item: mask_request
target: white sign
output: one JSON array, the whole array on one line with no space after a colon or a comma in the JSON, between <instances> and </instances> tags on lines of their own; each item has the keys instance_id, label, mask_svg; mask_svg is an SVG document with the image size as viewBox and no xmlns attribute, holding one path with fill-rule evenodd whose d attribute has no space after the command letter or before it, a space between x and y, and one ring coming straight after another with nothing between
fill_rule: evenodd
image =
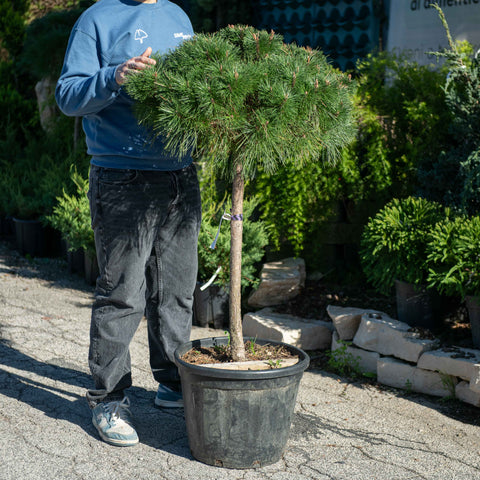
<instances>
[{"instance_id":1,"label":"white sign","mask_svg":"<svg viewBox=\"0 0 480 480\"><path fill-rule=\"evenodd\" d=\"M432 5L436 2L444 12L453 40L467 40L475 46L475 51L480 48L480 0L390 0L388 18L389 18L387 42L387 50L407 50L411 52L414 60L421 64L426 64L434 62L434 57L427 55L426 52L437 51L448 46L447 36L437 11Z\"/></svg>"}]
</instances>

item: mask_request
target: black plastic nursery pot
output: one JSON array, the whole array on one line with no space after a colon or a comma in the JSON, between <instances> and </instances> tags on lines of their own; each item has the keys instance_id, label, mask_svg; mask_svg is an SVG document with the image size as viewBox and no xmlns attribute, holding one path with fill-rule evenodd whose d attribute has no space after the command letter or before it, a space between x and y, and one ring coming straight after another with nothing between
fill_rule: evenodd
<instances>
[{"instance_id":1,"label":"black plastic nursery pot","mask_svg":"<svg viewBox=\"0 0 480 480\"><path fill-rule=\"evenodd\" d=\"M469 316L472 337L472 341L475 348L480 348L480 297L474 296L466 296L465 301Z\"/></svg>"},{"instance_id":2,"label":"black plastic nursery pot","mask_svg":"<svg viewBox=\"0 0 480 480\"><path fill-rule=\"evenodd\" d=\"M197 283L194 294L193 316L194 324L204 327L212 326L219 329L223 328L228 318L228 301L229 297L228 293L224 288L217 285L211 285L204 290L201 290L201 283Z\"/></svg>"},{"instance_id":3,"label":"black plastic nursery pot","mask_svg":"<svg viewBox=\"0 0 480 480\"><path fill-rule=\"evenodd\" d=\"M40 220L26 220L13 218L15 230L15 235L17 247L21 254L41 257L48 256L58 256L61 252L61 238L59 232L49 227L44 226Z\"/></svg>"},{"instance_id":4,"label":"black plastic nursery pot","mask_svg":"<svg viewBox=\"0 0 480 480\"><path fill-rule=\"evenodd\" d=\"M219 337L188 342L179 347L174 354L180 373L183 393L186 425L191 453L197 460L210 465L235 469L256 468L275 463L280 459L287 442L300 381L309 363L309 356L300 349L283 343L256 339L257 344L285 345L300 358L297 364L288 367L265 370L228 370L191 364L181 360L182 356L192 348L211 347L228 344L228 337Z\"/></svg>"},{"instance_id":5,"label":"black plastic nursery pot","mask_svg":"<svg viewBox=\"0 0 480 480\"><path fill-rule=\"evenodd\" d=\"M397 315L399 320L408 324L414 327L418 327L434 329L436 325L436 320L435 316L436 312L439 308L439 300L438 296L426 290L425 287L417 287L410 283L404 282L399 280L395 280L395 285L397 308Z\"/></svg>"}]
</instances>

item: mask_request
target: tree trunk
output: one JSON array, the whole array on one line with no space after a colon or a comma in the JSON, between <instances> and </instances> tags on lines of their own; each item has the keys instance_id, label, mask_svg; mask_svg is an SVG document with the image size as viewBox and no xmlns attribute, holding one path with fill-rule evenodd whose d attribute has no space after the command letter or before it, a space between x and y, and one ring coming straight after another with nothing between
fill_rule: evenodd
<instances>
[{"instance_id":1,"label":"tree trunk","mask_svg":"<svg viewBox=\"0 0 480 480\"><path fill-rule=\"evenodd\" d=\"M243 220L242 221L243 210L244 180L242 174L242 165L238 163L232 187L232 207L230 265L230 321L231 349L233 361L245 361L245 349L243 339L241 308L241 272L242 250Z\"/></svg>"}]
</instances>

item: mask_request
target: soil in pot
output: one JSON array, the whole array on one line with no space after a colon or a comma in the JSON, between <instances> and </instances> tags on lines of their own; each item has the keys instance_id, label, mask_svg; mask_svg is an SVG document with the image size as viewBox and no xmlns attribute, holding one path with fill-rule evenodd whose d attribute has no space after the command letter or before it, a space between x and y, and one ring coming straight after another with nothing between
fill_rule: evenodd
<instances>
[{"instance_id":1,"label":"soil in pot","mask_svg":"<svg viewBox=\"0 0 480 480\"><path fill-rule=\"evenodd\" d=\"M255 340L248 340L245 344L246 358L246 362L258 362L265 365L265 368L278 368L295 363L298 359L298 355L290 349L284 344L279 345L268 343L256 343ZM233 362L230 352L230 345L219 345L209 347L203 346L195 347L185 353L181 358L185 362L195 365L215 365L229 363Z\"/></svg>"}]
</instances>

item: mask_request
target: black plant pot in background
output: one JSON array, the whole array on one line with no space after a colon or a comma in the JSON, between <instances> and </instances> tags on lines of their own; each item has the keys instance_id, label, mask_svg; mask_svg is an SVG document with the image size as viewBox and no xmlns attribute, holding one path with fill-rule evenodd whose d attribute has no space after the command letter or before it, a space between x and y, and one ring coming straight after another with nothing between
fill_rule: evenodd
<instances>
[{"instance_id":1,"label":"black plant pot in background","mask_svg":"<svg viewBox=\"0 0 480 480\"><path fill-rule=\"evenodd\" d=\"M288 367L266 370L247 371L231 370L194 365L181 360L182 356L192 348L209 347L228 344L228 337L194 340L184 344L175 351L175 360L178 366L181 378L184 402L184 410L189 443L192 454L199 461L211 465L229 468L257 468L277 462L281 457L287 442L299 386L303 373L309 364L309 356L299 348L285 345L299 357L299 363ZM279 342L255 340L259 344L286 345Z\"/></svg>"},{"instance_id":2,"label":"black plant pot in background","mask_svg":"<svg viewBox=\"0 0 480 480\"><path fill-rule=\"evenodd\" d=\"M193 317L193 324L203 327L207 327L211 325L215 328L219 329L223 328L228 321L228 301L229 297L228 293L224 288L217 285L211 285L204 290L201 290L202 283L197 283L194 294Z\"/></svg>"},{"instance_id":3,"label":"black plant pot in background","mask_svg":"<svg viewBox=\"0 0 480 480\"><path fill-rule=\"evenodd\" d=\"M24 220L15 218L13 219L15 230L16 245L22 255L29 255L33 257L40 256L38 257L51 256L53 257L61 255L61 236L59 232L49 227L44 226L40 220Z\"/></svg>"},{"instance_id":4,"label":"black plant pot in background","mask_svg":"<svg viewBox=\"0 0 480 480\"><path fill-rule=\"evenodd\" d=\"M473 344L475 348L480 348L480 297L474 296L465 296L465 303L468 311L471 329L472 339Z\"/></svg>"},{"instance_id":5,"label":"black plant pot in background","mask_svg":"<svg viewBox=\"0 0 480 480\"><path fill-rule=\"evenodd\" d=\"M92 253L85 251L84 254L84 269L85 281L90 285L95 285L97 279L99 275L99 269L96 255Z\"/></svg>"},{"instance_id":6,"label":"black plant pot in background","mask_svg":"<svg viewBox=\"0 0 480 480\"><path fill-rule=\"evenodd\" d=\"M15 235L15 229L13 221L14 220L10 217L0 216L0 236L3 237L9 237L13 235Z\"/></svg>"},{"instance_id":7,"label":"black plant pot in background","mask_svg":"<svg viewBox=\"0 0 480 480\"><path fill-rule=\"evenodd\" d=\"M85 255L83 249L76 250L68 250L66 255L70 274L71 273L77 273L81 275L85 275Z\"/></svg>"},{"instance_id":8,"label":"black plant pot in background","mask_svg":"<svg viewBox=\"0 0 480 480\"><path fill-rule=\"evenodd\" d=\"M395 280L396 299L398 320L406 323L413 327L420 327L432 330L437 326L436 318L439 308L439 296L432 292L427 291L425 287L418 287L410 283L397 280Z\"/></svg>"}]
</instances>

